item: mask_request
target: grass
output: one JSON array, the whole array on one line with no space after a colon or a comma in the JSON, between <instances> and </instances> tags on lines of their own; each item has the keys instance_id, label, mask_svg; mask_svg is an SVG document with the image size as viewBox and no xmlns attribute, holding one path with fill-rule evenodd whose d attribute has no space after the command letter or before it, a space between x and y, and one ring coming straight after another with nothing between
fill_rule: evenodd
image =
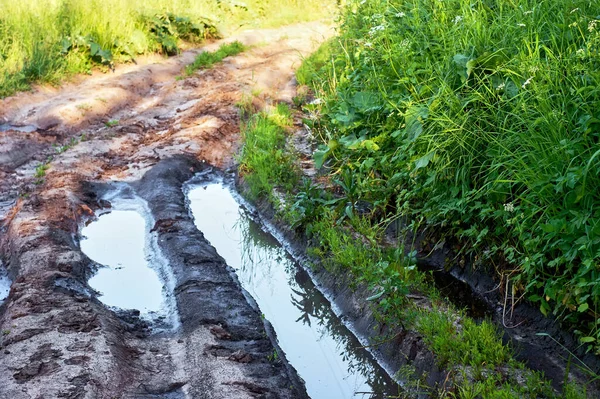
<instances>
[{"instance_id":1,"label":"grass","mask_svg":"<svg viewBox=\"0 0 600 399\"><path fill-rule=\"evenodd\" d=\"M111 68L117 63L131 61L143 54L158 52L168 55L177 54L184 42L198 43L203 40L247 28L274 27L286 24L320 19L331 14L336 9L334 1L317 2L316 0L281 2L273 0L248 0L243 3L231 1L183 0L28 0L18 1L0 0L0 98L18 91L30 89L31 82L57 84L67 76L77 73L89 73L93 67Z\"/></svg>"},{"instance_id":2,"label":"grass","mask_svg":"<svg viewBox=\"0 0 600 399\"><path fill-rule=\"evenodd\" d=\"M262 195L274 200L273 193L275 183L289 189L297 182L297 173L291 157L286 151L285 147L286 141L286 128L290 127L292 122L289 108L283 103L268 112L264 112L253 115L242 127L241 133L244 144L239 159L240 164L239 169L241 174L248 182L251 188L250 195L255 199Z\"/></svg>"},{"instance_id":3,"label":"grass","mask_svg":"<svg viewBox=\"0 0 600 399\"><path fill-rule=\"evenodd\" d=\"M251 116L243 128L244 146L240 155L240 175L247 184L250 199L262 198L270 201L280 217L297 229L309 240L309 254L332 273L347 276L351 288L366 286L373 294L367 299L375 313L375 317L383 325L402 326L419 332L427 346L435 354L441 368L453 371L456 383L451 389L438 393L437 397L450 398L482 397L487 398L558 398L548 383L538 374L525 369L523 365L514 360L511 348L503 344L499 331L488 321L476 322L444 301L437 290L426 283L426 276L415 268L414 260L404 255L403 249L387 249L379 245L384 231L368 217L349 211L347 200L306 180L300 185L294 155L286 147L286 129L292 120L286 105L281 105L274 109ZM419 294L431 299L431 306L420 306L408 300L408 294ZM569 385L569 398L585 398L573 386ZM339 176L339 183L351 191L350 177ZM410 385L418 388L421 393L425 389L416 375ZM391 337L381 337L385 341Z\"/></svg>"},{"instance_id":4,"label":"grass","mask_svg":"<svg viewBox=\"0 0 600 399\"><path fill-rule=\"evenodd\" d=\"M222 44L219 49L213 52L205 51L198 55L192 64L186 66L185 71L186 75L189 76L199 69L211 68L216 63L221 62L224 58L238 54L244 51L246 48L240 41L233 41L235 42Z\"/></svg>"},{"instance_id":5,"label":"grass","mask_svg":"<svg viewBox=\"0 0 600 399\"><path fill-rule=\"evenodd\" d=\"M366 204L376 225L399 219L406 220L409 230L427 227L435 240L458 243L461 255L477 260L474 266L486 268L499 275L510 297L523 298L535 304L545 314L561 320L589 350L600 354L600 202L599 143L600 139L600 7L587 1L563 0L505 2L500 0L473 3L465 0L369 0L348 2L338 36L307 60L298 72L298 82L311 85L322 102L315 112L321 117L312 126L321 144L315 155L316 165L328 164L332 179L347 172L354 174L352 192L338 185L354 209L357 204Z\"/></svg>"}]
</instances>

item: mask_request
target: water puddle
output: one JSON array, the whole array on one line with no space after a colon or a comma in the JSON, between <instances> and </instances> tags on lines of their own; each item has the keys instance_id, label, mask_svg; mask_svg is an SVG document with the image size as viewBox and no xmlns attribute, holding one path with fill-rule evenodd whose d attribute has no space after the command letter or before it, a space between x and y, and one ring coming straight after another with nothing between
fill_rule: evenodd
<instances>
[{"instance_id":1,"label":"water puddle","mask_svg":"<svg viewBox=\"0 0 600 399\"><path fill-rule=\"evenodd\" d=\"M0 306L8 296L10 291L10 288L12 283L8 275L1 262L0 263Z\"/></svg>"},{"instance_id":2,"label":"water puddle","mask_svg":"<svg viewBox=\"0 0 600 399\"><path fill-rule=\"evenodd\" d=\"M17 126L9 124L0 124L0 132L13 131L17 131L27 133L31 133L36 131L38 127L31 125Z\"/></svg>"},{"instance_id":3,"label":"water puddle","mask_svg":"<svg viewBox=\"0 0 600 399\"><path fill-rule=\"evenodd\" d=\"M189 187L188 197L196 225L231 267L235 269L241 284L255 299L264 315L274 327L279 343L287 358L305 381L307 390L312 399L336 399L397 397L400 389L333 312L330 304L313 283L309 275L297 265L289 255L270 234L264 232L238 203L232 194L223 184L216 183L203 186Z\"/></svg>"},{"instance_id":4,"label":"water puddle","mask_svg":"<svg viewBox=\"0 0 600 399\"><path fill-rule=\"evenodd\" d=\"M156 321L167 321L173 328L176 323L175 301L172 295L174 283L166 261L160 254L155 235L150 233L153 221L141 199L137 198L111 200L112 209L110 213L103 214L82 229L80 245L83 252L91 259L102 266L88 282L90 286L102 295L98 298L106 305L121 309L135 309L140 311L142 317Z\"/></svg>"}]
</instances>

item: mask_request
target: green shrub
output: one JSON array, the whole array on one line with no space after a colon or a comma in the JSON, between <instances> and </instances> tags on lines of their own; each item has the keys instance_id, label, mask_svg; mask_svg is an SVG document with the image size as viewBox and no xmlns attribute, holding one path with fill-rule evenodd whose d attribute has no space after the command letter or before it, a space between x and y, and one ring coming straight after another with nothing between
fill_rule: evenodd
<instances>
[{"instance_id":1,"label":"green shrub","mask_svg":"<svg viewBox=\"0 0 600 399\"><path fill-rule=\"evenodd\" d=\"M600 149L600 5L581 0L516 1L490 0L474 2L463 0L368 0L348 2L335 46L341 50L317 55L301 70L298 78L313 85L322 99L320 127L317 132L323 144L314 156L318 165L328 161L336 176L347 170L354 174L356 200L370 203L381 219L402 217L434 228L461 241L464 254L477 254L484 264L493 264L502 276L510 279L516 295L522 292L546 314L552 314L577 328L583 342L595 344L600 337Z\"/></svg>"}]
</instances>

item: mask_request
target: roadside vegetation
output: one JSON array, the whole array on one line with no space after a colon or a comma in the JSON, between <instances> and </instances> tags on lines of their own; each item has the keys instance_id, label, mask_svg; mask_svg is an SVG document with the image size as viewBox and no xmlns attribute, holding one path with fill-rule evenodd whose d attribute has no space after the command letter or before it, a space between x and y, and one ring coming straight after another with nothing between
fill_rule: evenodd
<instances>
[{"instance_id":1,"label":"roadside vegetation","mask_svg":"<svg viewBox=\"0 0 600 399\"><path fill-rule=\"evenodd\" d=\"M573 0L472 2L463 0L369 0L348 2L338 36L307 60L298 73L298 80L316 90L320 105L310 105L316 117L313 128L321 144L314 159L341 188L348 204L346 215L352 215L361 206L372 222L383 226L395 219L407 220L406 229L437 231L437 241L454 242L460 254L476 261L473 265L499 277L503 291L512 301L525 300L535 303L544 314L558 319L577 334L581 343L596 353L600 353L600 94L600 6L594 2Z\"/></svg>"},{"instance_id":2,"label":"roadside vegetation","mask_svg":"<svg viewBox=\"0 0 600 399\"><path fill-rule=\"evenodd\" d=\"M309 240L308 251L312 259L327 269L330 273L347 276L353 287L366 286L373 294L366 300L371 303L377 319L382 325L401 326L421 333L428 347L436 356L440 367L451 370L454 384L438 390L425 384L422 376L409 366L403 368L398 376L405 384L407 398L428 392L442 398L555 398L586 399L586 388L567 383L563 392L557 393L540 374L526 369L524 365L514 359L511 347L502 343L500 333L492 323L484 320L477 322L449 303L429 281L427 275L416 268L415 259L405 255L404 248L383 247L384 228L367 213L361 213L350 207L347 197L342 195L335 189L326 189L301 176L296 155L287 140L292 127L292 113L287 105L279 104L264 111L252 114L251 100L239 104L247 118L242 127L243 146L239 158L239 172L246 184L246 196L252 200L268 201L277 212L276 216ZM346 182L343 177L334 177L334 187L348 187L352 175L346 175ZM395 337L381 336L380 340L385 341Z\"/></svg>"},{"instance_id":3,"label":"roadside vegetation","mask_svg":"<svg viewBox=\"0 0 600 399\"><path fill-rule=\"evenodd\" d=\"M600 7L589 1L562 0L509 2L496 0L482 2L419 0L352 0L343 11L338 35L305 61L297 73L298 81L310 87L317 98L309 103L305 91L294 100L309 116L305 120L319 144L313 158L321 173L317 180L300 179L291 150L281 135L271 141L252 120L272 120L277 110L251 117L243 132L247 142L240 159L240 173L249 186L250 196L267 198L279 212L279 216L309 240L309 253L332 272L351 276L350 280L373 290L370 299L381 323L399 323L420 332L442 365L464 376L443 397L468 398L587 397L586 387L567 383L557 395L537 373L526 372L490 322L476 323L444 300L416 267L415 253L405 241L391 247L383 245L387 227L400 219L407 232L434 231L434 241L450 243L461 258L497 277L510 306L518 301L529 301L573 331L587 350L600 354L600 193ZM414 296L429 298L429 306L414 306ZM263 138L247 144L256 134ZM276 169L294 173L272 173Z\"/></svg>"},{"instance_id":4,"label":"roadside vegetation","mask_svg":"<svg viewBox=\"0 0 600 399\"><path fill-rule=\"evenodd\" d=\"M133 62L139 55L158 52L167 55L176 55L186 43L193 44L241 29L268 27L323 18L334 9L334 1L318 2L314 0L281 2L270 0L251 0L244 2L229 0L218 1L200 0L37 0L22 0L18 1L0 0L0 94L0 98L29 88L31 83L47 83L56 84L66 77L78 73L89 73L94 67L113 68L116 63Z\"/></svg>"}]
</instances>

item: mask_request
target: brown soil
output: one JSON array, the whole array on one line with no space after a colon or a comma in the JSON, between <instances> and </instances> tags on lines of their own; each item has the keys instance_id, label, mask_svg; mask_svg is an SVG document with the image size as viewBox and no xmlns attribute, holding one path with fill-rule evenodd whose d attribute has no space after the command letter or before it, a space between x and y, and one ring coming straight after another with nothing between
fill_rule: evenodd
<instances>
[{"instance_id":1,"label":"brown soil","mask_svg":"<svg viewBox=\"0 0 600 399\"><path fill-rule=\"evenodd\" d=\"M119 67L114 73L100 74L57 88L41 88L0 101L0 122L16 126L33 125L37 131L30 133L14 130L0 132L0 258L14 281L9 297L0 308L0 398L207 398L302 397L302 388L289 388L294 379L286 367L272 366L273 372L258 374L259 366L265 368L268 349L257 337L241 337L233 357L217 355L229 347L221 342L233 339L209 321L195 324L174 335L149 335L134 315L113 313L86 292L91 263L80 251L76 237L81 223L94 217L94 211L103 206L89 182L137 181L162 160L185 156L174 168L188 167L190 174L204 163L226 168L233 165L233 157L239 145L239 113L235 104L252 91L263 105L278 101L291 101L295 89L293 72L303 57L334 32L330 27L316 22L277 29L246 32L231 39L255 46L239 56L231 57L212 69L199 71L189 78L180 79L182 69L202 50L215 50L221 41L174 58ZM258 323L250 310L243 323ZM254 325L255 335L265 328ZM119 121L114 127L105 123L109 121ZM249 349L242 343L254 342ZM44 174L41 164L48 163Z\"/></svg>"}]
</instances>

